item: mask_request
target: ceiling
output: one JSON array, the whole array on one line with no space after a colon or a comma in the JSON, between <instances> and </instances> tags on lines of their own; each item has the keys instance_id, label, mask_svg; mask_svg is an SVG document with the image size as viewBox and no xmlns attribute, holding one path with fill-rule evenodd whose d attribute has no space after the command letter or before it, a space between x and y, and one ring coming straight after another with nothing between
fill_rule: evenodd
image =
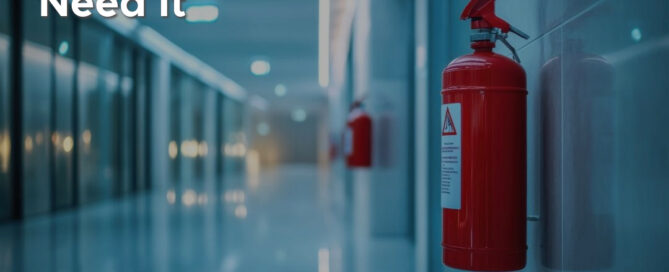
<instances>
[{"instance_id":1,"label":"ceiling","mask_svg":"<svg viewBox=\"0 0 669 272\"><path fill-rule=\"evenodd\" d=\"M219 4L219 19L212 23L190 23L174 16L163 18L159 16L160 0L146 0L146 17L140 20L143 24L151 27L176 44L244 87L251 94L259 95L267 100L271 109L276 109L301 107L307 109L318 109L326 104L325 93L318 83L318 0L209 0ZM267 59L271 65L271 74L264 76L254 76L250 71L250 65L253 59L259 57ZM274 93L274 89L277 84L284 84L288 91L285 97L277 97ZM183 3L190 3L203 0L189 0Z\"/></svg>"}]
</instances>

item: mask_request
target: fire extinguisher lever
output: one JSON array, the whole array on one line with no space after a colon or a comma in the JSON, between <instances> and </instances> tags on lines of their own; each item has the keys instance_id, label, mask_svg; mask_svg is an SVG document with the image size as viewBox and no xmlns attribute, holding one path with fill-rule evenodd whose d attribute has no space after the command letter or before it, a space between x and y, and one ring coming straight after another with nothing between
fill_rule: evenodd
<instances>
[{"instance_id":1,"label":"fire extinguisher lever","mask_svg":"<svg viewBox=\"0 0 669 272\"><path fill-rule=\"evenodd\" d=\"M510 50L513 56L514 61L518 62L516 63L521 63L521 61L518 55L516 50L506 39L506 35L504 35L497 38Z\"/></svg>"},{"instance_id":2,"label":"fire extinguisher lever","mask_svg":"<svg viewBox=\"0 0 669 272\"><path fill-rule=\"evenodd\" d=\"M498 35L498 39L509 49L513 56L513 58L516 62L521 63L520 59L515 48L507 41L508 34L506 33L501 33L499 34ZM516 28L511 25L509 25L510 32L511 32L526 40L530 37L529 35Z\"/></svg>"},{"instance_id":3,"label":"fire extinguisher lever","mask_svg":"<svg viewBox=\"0 0 669 272\"><path fill-rule=\"evenodd\" d=\"M497 38L510 50L513 56L513 58L516 62L521 63L520 59L515 48L507 41L508 34L506 33L499 33ZM529 35L510 25L510 31L524 39L529 39Z\"/></svg>"}]
</instances>

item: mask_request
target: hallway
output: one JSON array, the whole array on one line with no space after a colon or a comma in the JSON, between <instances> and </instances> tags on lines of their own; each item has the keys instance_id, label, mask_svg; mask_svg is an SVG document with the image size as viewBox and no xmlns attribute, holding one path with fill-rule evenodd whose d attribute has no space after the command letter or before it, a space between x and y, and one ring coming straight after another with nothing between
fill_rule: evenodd
<instances>
[{"instance_id":1,"label":"hallway","mask_svg":"<svg viewBox=\"0 0 669 272\"><path fill-rule=\"evenodd\" d=\"M351 245L349 226L344 218L351 218L343 213L336 214L337 207L343 207L344 203L337 203L338 197L334 197L327 173L311 165L290 165L262 173L257 179L235 180L219 191L187 188L150 193L83 207L81 209L50 214L0 226L0 271L231 271L351 271L344 267L351 264L351 254L345 255L345 248ZM409 243L394 243L405 247L394 252L412 252ZM378 242L388 246L394 242L386 239ZM397 259L409 266L409 260L404 257ZM404 271L401 266L394 266L397 271Z\"/></svg>"},{"instance_id":2,"label":"hallway","mask_svg":"<svg viewBox=\"0 0 669 272\"><path fill-rule=\"evenodd\" d=\"M182 272L423 272L490 271L572 272L577 271L669 271L666 257L669 247L669 170L669 90L669 0L459 0L189 0L99 1L54 0L0 1L0 89L0 272ZM107 16L117 2L147 16ZM85 17L73 11L80 8L91 13Z\"/></svg>"}]
</instances>

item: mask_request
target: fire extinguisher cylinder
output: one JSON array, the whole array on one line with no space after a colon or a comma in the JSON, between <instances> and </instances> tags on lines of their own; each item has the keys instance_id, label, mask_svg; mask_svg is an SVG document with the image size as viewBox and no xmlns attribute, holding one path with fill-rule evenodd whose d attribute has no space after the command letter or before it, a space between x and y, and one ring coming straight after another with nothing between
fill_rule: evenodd
<instances>
[{"instance_id":1,"label":"fire extinguisher cylinder","mask_svg":"<svg viewBox=\"0 0 669 272\"><path fill-rule=\"evenodd\" d=\"M455 59L443 72L441 123L441 196L443 235L442 243L444 265L460 269L479 271L509 271L522 269L526 262L526 100L527 95L525 70L519 65L519 59L513 50L515 61L493 52L496 40L500 40L513 49L506 41L506 35L509 31L522 33L494 15L494 0L472 0L463 14L463 19L472 19L473 32L470 43L475 52Z\"/></svg>"},{"instance_id":2,"label":"fire extinguisher cylinder","mask_svg":"<svg viewBox=\"0 0 669 272\"><path fill-rule=\"evenodd\" d=\"M365 110L361 102L357 102L352 105L347 124L347 128L344 141L345 154L348 167L353 168L368 168L372 166L372 120Z\"/></svg>"}]
</instances>

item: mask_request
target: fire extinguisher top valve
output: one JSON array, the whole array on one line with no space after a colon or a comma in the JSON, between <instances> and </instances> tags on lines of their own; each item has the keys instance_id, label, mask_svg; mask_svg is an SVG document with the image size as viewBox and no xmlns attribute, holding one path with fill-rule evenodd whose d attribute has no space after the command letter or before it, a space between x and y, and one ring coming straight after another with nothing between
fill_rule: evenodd
<instances>
[{"instance_id":1,"label":"fire extinguisher top valve","mask_svg":"<svg viewBox=\"0 0 669 272\"><path fill-rule=\"evenodd\" d=\"M495 43L498 40L502 41L509 49L512 53L514 58L517 62L521 62L515 50L506 39L509 31L519 36L524 39L528 39L529 35L514 27L502 19L496 16L495 11L495 0L471 0L462 13L461 18L463 20L471 19L471 28L475 31L471 36L471 42L488 41Z\"/></svg>"},{"instance_id":2,"label":"fire extinguisher top valve","mask_svg":"<svg viewBox=\"0 0 669 272\"><path fill-rule=\"evenodd\" d=\"M364 109L364 103L360 100L355 100L350 106L349 111L351 112L357 109Z\"/></svg>"}]
</instances>

